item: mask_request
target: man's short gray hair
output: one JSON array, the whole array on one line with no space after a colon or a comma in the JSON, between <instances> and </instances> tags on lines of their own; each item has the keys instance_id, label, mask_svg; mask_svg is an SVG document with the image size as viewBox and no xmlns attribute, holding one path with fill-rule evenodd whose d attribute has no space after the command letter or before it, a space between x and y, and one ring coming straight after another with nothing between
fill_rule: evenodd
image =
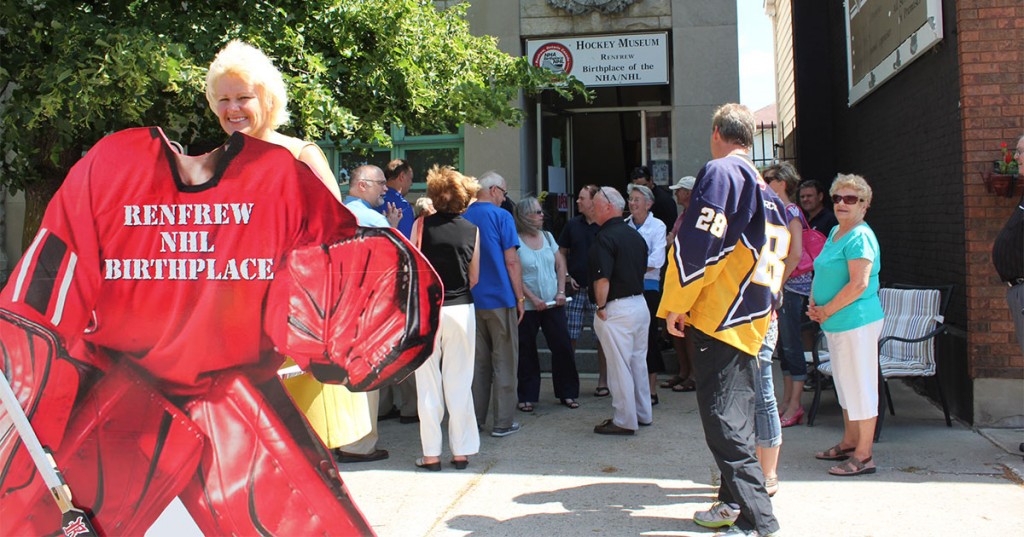
<instances>
[{"instance_id":1,"label":"man's short gray hair","mask_svg":"<svg viewBox=\"0 0 1024 537\"><path fill-rule=\"evenodd\" d=\"M492 170L484 173L476 179L481 186L481 190L484 190L494 186L502 187L506 183L503 177L496 172Z\"/></svg>"},{"instance_id":2,"label":"man's short gray hair","mask_svg":"<svg viewBox=\"0 0 1024 537\"><path fill-rule=\"evenodd\" d=\"M365 164L357 167L351 173L351 183L353 184L360 181L374 181L374 176L376 171L380 171L378 167L374 165Z\"/></svg>"},{"instance_id":3,"label":"man's short gray hair","mask_svg":"<svg viewBox=\"0 0 1024 537\"><path fill-rule=\"evenodd\" d=\"M749 149L753 146L753 139L756 127L754 115L746 106L735 103L728 103L718 108L713 115L712 124L712 130L717 128L720 136L723 140Z\"/></svg>"},{"instance_id":4,"label":"man's short gray hair","mask_svg":"<svg viewBox=\"0 0 1024 537\"><path fill-rule=\"evenodd\" d=\"M605 186L600 188L601 192L606 198L617 210L622 211L624 210L626 204L624 199L620 192L611 187Z\"/></svg>"}]
</instances>

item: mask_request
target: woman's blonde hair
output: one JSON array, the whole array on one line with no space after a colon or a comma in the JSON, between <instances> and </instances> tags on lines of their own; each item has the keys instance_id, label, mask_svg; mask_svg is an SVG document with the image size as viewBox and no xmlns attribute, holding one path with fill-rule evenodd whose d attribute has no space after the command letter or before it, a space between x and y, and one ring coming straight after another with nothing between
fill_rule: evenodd
<instances>
[{"instance_id":1,"label":"woman's blonde hair","mask_svg":"<svg viewBox=\"0 0 1024 537\"><path fill-rule=\"evenodd\" d=\"M463 175L450 166L440 166L435 164L427 174L427 195L432 201L437 212L459 214L464 212L480 188L475 178Z\"/></svg>"},{"instance_id":2,"label":"woman's blonde hair","mask_svg":"<svg viewBox=\"0 0 1024 537\"><path fill-rule=\"evenodd\" d=\"M861 198L865 201L866 206L870 206L872 199L872 190L864 177L853 174L838 174L830 187L829 194L833 195L839 190L843 188L848 188L856 191Z\"/></svg>"},{"instance_id":3,"label":"woman's blonde hair","mask_svg":"<svg viewBox=\"0 0 1024 537\"><path fill-rule=\"evenodd\" d=\"M269 122L269 128L274 129L288 122L289 116L287 109L287 90L282 76L269 57L253 46L238 40L232 40L218 52L209 68L206 80L206 95L210 108L216 112L216 95L214 94L216 82L225 75L234 75L255 86L261 104Z\"/></svg>"}]
</instances>

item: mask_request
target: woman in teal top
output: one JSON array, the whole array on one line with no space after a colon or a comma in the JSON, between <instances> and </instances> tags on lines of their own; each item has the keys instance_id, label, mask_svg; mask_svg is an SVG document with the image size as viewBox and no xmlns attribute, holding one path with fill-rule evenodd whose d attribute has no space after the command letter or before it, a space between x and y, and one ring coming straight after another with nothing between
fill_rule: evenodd
<instances>
[{"instance_id":1,"label":"woman in teal top","mask_svg":"<svg viewBox=\"0 0 1024 537\"><path fill-rule=\"evenodd\" d=\"M815 261L808 316L820 324L828 342L836 389L844 417L844 435L839 444L815 455L820 460L846 461L829 469L832 475L847 476L874 473L876 466L872 459L872 444L878 408L878 362L877 343L882 330L883 313L878 294L879 285L880 251L876 236L863 220L872 198L871 188L861 176L839 174L830 189L839 225L833 229L822 251Z\"/></svg>"}]
</instances>

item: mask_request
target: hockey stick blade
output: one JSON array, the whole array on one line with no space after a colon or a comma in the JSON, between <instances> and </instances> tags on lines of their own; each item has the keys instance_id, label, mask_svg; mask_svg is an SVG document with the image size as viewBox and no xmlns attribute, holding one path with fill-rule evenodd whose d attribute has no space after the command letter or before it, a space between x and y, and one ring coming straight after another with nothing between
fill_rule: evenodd
<instances>
[{"instance_id":1,"label":"hockey stick blade","mask_svg":"<svg viewBox=\"0 0 1024 537\"><path fill-rule=\"evenodd\" d=\"M61 531L67 537L92 537L98 535L91 523L87 514L73 505L71 491L59 472L55 461L51 454L42 446L10 385L6 376L0 372L0 402L6 409L23 444L31 457L53 498L62 512Z\"/></svg>"}]
</instances>

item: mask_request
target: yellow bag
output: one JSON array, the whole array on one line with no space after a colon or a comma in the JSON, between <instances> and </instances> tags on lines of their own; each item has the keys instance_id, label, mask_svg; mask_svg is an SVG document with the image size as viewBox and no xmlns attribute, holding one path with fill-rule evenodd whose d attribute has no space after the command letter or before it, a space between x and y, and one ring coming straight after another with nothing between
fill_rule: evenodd
<instances>
[{"instance_id":1,"label":"yellow bag","mask_svg":"<svg viewBox=\"0 0 1024 537\"><path fill-rule=\"evenodd\" d=\"M325 445L330 449L350 444L366 436L371 430L367 393L350 392L344 385L324 384L318 381L310 373L306 373L282 380L283 385ZM281 368L295 365L289 357Z\"/></svg>"}]
</instances>

